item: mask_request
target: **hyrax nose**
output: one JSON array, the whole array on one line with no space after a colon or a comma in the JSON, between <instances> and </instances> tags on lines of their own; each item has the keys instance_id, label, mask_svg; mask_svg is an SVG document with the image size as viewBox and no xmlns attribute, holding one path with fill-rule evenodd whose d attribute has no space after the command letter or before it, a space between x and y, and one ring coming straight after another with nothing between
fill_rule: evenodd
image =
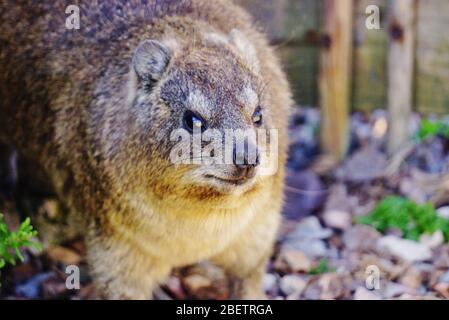
<instances>
[{"instance_id":1,"label":"hyrax nose","mask_svg":"<svg viewBox=\"0 0 449 320\"><path fill-rule=\"evenodd\" d=\"M241 170L252 170L260 164L259 153L255 144L249 143L246 140L243 148L239 148L234 145L233 152L233 162L236 167Z\"/></svg>"}]
</instances>

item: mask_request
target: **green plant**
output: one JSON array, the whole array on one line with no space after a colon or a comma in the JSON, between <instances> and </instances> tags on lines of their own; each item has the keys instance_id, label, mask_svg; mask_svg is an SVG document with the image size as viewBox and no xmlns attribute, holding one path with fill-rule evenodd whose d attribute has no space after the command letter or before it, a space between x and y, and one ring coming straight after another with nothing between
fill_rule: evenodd
<instances>
[{"instance_id":1,"label":"green plant","mask_svg":"<svg viewBox=\"0 0 449 320\"><path fill-rule=\"evenodd\" d=\"M329 268L328 261L325 259L321 259L318 264L314 267L310 269L308 273L312 275L318 275L331 272L335 272L336 271L335 268Z\"/></svg>"},{"instance_id":2,"label":"green plant","mask_svg":"<svg viewBox=\"0 0 449 320\"><path fill-rule=\"evenodd\" d=\"M362 224L371 225L382 233L391 228L398 229L402 232L405 239L418 240L422 234L428 234L430 235L439 230L441 230L446 241L449 241L449 221L439 216L431 203L419 205L409 199L397 196L389 196L378 204L371 214L356 218L356 222Z\"/></svg>"},{"instance_id":3,"label":"green plant","mask_svg":"<svg viewBox=\"0 0 449 320\"><path fill-rule=\"evenodd\" d=\"M28 218L24 221L22 223L17 231L10 231L8 227L4 221L2 213L0 216L0 269L4 267L8 263L15 265L17 259L23 262L24 258L20 250L25 247L32 247L40 251L42 248L40 244L31 240L31 238L37 236L37 231L35 231L30 223L30 219Z\"/></svg>"},{"instance_id":4,"label":"green plant","mask_svg":"<svg viewBox=\"0 0 449 320\"><path fill-rule=\"evenodd\" d=\"M416 135L416 139L420 142L426 141L426 140L434 138L439 135L447 139L449 139L449 124L446 123L441 121L437 121L423 120L419 129Z\"/></svg>"}]
</instances>

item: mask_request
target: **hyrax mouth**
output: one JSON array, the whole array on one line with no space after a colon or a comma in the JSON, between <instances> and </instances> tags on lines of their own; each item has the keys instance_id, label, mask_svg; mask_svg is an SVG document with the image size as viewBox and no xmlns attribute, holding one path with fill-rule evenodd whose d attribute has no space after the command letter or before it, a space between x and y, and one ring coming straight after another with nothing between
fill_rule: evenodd
<instances>
[{"instance_id":1,"label":"hyrax mouth","mask_svg":"<svg viewBox=\"0 0 449 320\"><path fill-rule=\"evenodd\" d=\"M247 177L247 176L239 178L224 178L212 175L206 175L205 177L208 179L212 179L220 182L223 183L236 186L242 185L248 182L253 178L251 177Z\"/></svg>"}]
</instances>

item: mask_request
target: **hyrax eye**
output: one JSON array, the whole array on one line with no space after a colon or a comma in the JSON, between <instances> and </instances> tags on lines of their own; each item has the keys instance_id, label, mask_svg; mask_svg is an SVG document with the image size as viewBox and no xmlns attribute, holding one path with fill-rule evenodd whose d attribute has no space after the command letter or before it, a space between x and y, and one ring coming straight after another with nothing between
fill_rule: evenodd
<instances>
[{"instance_id":1,"label":"hyrax eye","mask_svg":"<svg viewBox=\"0 0 449 320\"><path fill-rule=\"evenodd\" d=\"M206 124L204 120L202 118L191 111L187 111L184 113L183 122L184 128L191 133L195 131L199 131L204 132L206 129Z\"/></svg>"},{"instance_id":2,"label":"hyrax eye","mask_svg":"<svg viewBox=\"0 0 449 320\"><path fill-rule=\"evenodd\" d=\"M263 121L262 110L260 106L258 106L255 111L252 117L252 120L255 125L261 125Z\"/></svg>"}]
</instances>

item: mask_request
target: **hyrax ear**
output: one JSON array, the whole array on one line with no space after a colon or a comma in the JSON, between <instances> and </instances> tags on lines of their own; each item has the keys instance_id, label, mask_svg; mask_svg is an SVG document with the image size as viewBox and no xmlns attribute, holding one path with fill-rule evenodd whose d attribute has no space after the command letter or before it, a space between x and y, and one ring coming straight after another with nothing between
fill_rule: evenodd
<instances>
[{"instance_id":1,"label":"hyrax ear","mask_svg":"<svg viewBox=\"0 0 449 320\"><path fill-rule=\"evenodd\" d=\"M171 51L169 47L161 42L154 40L148 40L141 42L135 50L132 60L133 67L140 81L155 81L159 80L169 64L171 57Z\"/></svg>"},{"instance_id":2,"label":"hyrax ear","mask_svg":"<svg viewBox=\"0 0 449 320\"><path fill-rule=\"evenodd\" d=\"M233 29L229 34L229 39L232 44L237 48L239 52L245 60L254 71L259 72L260 68L260 64L255 47L253 45L250 41L241 31L237 29Z\"/></svg>"}]
</instances>

